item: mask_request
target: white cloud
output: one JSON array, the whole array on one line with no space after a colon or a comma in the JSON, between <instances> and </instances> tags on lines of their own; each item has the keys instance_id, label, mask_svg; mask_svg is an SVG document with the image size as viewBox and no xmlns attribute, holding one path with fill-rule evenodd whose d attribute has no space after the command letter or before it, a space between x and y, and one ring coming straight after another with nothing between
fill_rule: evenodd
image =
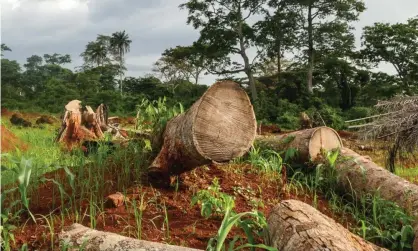
<instances>
[{"instance_id":1,"label":"white cloud","mask_svg":"<svg viewBox=\"0 0 418 251\"><path fill-rule=\"evenodd\" d=\"M73 59L72 68L81 64L82 60L79 56L88 42L94 40L98 34L108 34L121 30L126 30L132 40L131 49L126 58L128 69L127 75L138 76L151 72L152 65L166 48L190 44L197 39L199 33L190 26L186 26L187 12L177 7L185 0L63 0L0 0L1 6L2 21L1 25L2 41L12 48L13 52L7 52L6 57L17 60L23 64L28 56L35 54L53 53L70 54ZM418 6L418 1L414 0L366 0L367 9L360 17L360 21L354 23L357 46L359 46L362 29L365 25L371 25L375 22L403 22L417 14ZM212 84L217 76L202 76L201 83ZM391 65L382 65L379 69L393 73ZM248 53L251 58L255 56L255 49L250 49ZM233 59L242 62L241 56L234 56Z\"/></svg>"}]
</instances>

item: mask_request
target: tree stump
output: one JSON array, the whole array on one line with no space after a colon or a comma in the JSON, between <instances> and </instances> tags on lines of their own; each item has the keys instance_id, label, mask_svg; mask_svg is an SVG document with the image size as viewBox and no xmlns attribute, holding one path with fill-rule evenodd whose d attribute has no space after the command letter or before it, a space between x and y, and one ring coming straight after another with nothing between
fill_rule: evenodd
<instances>
[{"instance_id":1,"label":"tree stump","mask_svg":"<svg viewBox=\"0 0 418 251\"><path fill-rule=\"evenodd\" d=\"M300 115L300 119L299 117L300 123L300 129L307 129L312 128L312 121L308 115L307 116L306 112L301 112Z\"/></svg>"},{"instance_id":2,"label":"tree stump","mask_svg":"<svg viewBox=\"0 0 418 251\"><path fill-rule=\"evenodd\" d=\"M80 146L85 141L94 141L103 138L104 134L100 127L100 124L97 119L96 115L89 105L85 107L87 108L83 110L81 105L81 101L77 100L71 100L65 107L65 111L64 113L60 130L56 138L56 142L60 142L65 143L68 150L72 149L76 146Z\"/></svg>"}]
</instances>

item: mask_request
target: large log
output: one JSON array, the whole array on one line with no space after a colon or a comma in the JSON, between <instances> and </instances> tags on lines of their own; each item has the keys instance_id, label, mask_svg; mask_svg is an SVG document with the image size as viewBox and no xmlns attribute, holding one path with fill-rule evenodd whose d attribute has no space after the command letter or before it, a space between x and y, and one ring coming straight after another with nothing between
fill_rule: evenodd
<instances>
[{"instance_id":1,"label":"large log","mask_svg":"<svg viewBox=\"0 0 418 251\"><path fill-rule=\"evenodd\" d=\"M158 171L167 171L171 174L178 174L192 169L198 166L208 164L213 161L218 162L225 162L237 157L242 156L250 147L256 135L256 121L254 111L248 96L244 90L236 83L232 81L222 81L214 84L205 92L199 100L195 102L187 112L179 115L170 120L167 124L163 136L163 145L158 155L151 165L151 170Z\"/></svg>"},{"instance_id":2,"label":"large log","mask_svg":"<svg viewBox=\"0 0 418 251\"><path fill-rule=\"evenodd\" d=\"M108 250L122 250L160 251L197 251L199 250L190 248L165 244L141 240L130 238L113 233L94 230L79 224L75 223L59 234L59 239L63 242L60 242L69 244L71 248L68 250L79 250L79 248L84 247L83 250L105 251Z\"/></svg>"},{"instance_id":3,"label":"large log","mask_svg":"<svg viewBox=\"0 0 418 251\"><path fill-rule=\"evenodd\" d=\"M309 129L297 131L285 134L278 135L265 137L257 137L256 144L266 148L269 148L278 152L286 150L290 148L294 148L298 150L298 160L302 162L307 162L311 160L315 160L320 152L321 154L321 149L328 151L334 149L342 147L342 142L337 132L331 128L323 126L324 127L317 127Z\"/></svg>"},{"instance_id":4,"label":"large log","mask_svg":"<svg viewBox=\"0 0 418 251\"><path fill-rule=\"evenodd\" d=\"M344 251L356 251L361 250L365 251L382 250L388 250L377 246L369 242L350 232L332 219L323 214L308 204L295 200L285 200L275 207L271 211L267 221L268 225L266 239L267 245L277 248L280 251L298 251L302 250L307 251L321 250Z\"/></svg>"},{"instance_id":5,"label":"large log","mask_svg":"<svg viewBox=\"0 0 418 251\"><path fill-rule=\"evenodd\" d=\"M368 158L341 146L342 161L337 161L336 166L336 171L341 188L350 193L354 190L358 194L374 192L378 190L381 197L394 202L411 214L416 219L414 224L415 238L413 246L414 250L418 251L418 185L413 184L402 178L377 165ZM319 142L327 138L332 140L326 143L323 148L330 151L338 143L339 139L338 134L333 135L334 130L330 129L322 130L316 139L312 140L313 137L309 137L315 128L278 136L263 139L264 137L256 140L275 150L284 150L288 147L293 147L298 148L302 160L306 161L308 157L312 158L319 152L321 144ZM281 142L290 135L294 136L294 140L286 145ZM331 132L326 134L323 132ZM330 135L325 137L323 135Z\"/></svg>"},{"instance_id":6,"label":"large log","mask_svg":"<svg viewBox=\"0 0 418 251\"><path fill-rule=\"evenodd\" d=\"M415 219L414 229L415 233L415 237L413 245L413 250L418 250L418 186L398 176L379 166L365 156L362 156L348 148L343 148L340 153L344 158L344 160L337 163L336 168L341 186L346 190L351 192L353 190L358 194L374 192L378 190L381 197L394 202L411 214Z\"/></svg>"}]
</instances>

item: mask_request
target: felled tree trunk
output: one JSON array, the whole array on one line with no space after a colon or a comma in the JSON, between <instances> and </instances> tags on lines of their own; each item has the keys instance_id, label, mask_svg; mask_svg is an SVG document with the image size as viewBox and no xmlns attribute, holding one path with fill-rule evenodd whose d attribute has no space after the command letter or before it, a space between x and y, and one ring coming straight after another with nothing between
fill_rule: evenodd
<instances>
[{"instance_id":1,"label":"felled tree trunk","mask_svg":"<svg viewBox=\"0 0 418 251\"><path fill-rule=\"evenodd\" d=\"M271 211L267 221L268 227L266 238L266 244L276 248L280 251L298 251L302 250L307 251L321 250L344 251L356 251L361 250L365 251L382 250L388 250L379 247L369 242L350 232L341 225L309 205L300 201L294 200L285 200L275 207Z\"/></svg>"},{"instance_id":2,"label":"felled tree trunk","mask_svg":"<svg viewBox=\"0 0 418 251\"><path fill-rule=\"evenodd\" d=\"M347 148L343 148L341 154L345 159L344 161L337 163L337 167L336 169L340 178L341 185L348 191L354 190L357 194L365 193L379 190L379 195L383 198L394 202L415 217L415 239L413 245L413 250L418 250L418 186L398 176L379 166L369 159Z\"/></svg>"},{"instance_id":3,"label":"felled tree trunk","mask_svg":"<svg viewBox=\"0 0 418 251\"><path fill-rule=\"evenodd\" d=\"M256 135L256 123L254 111L247 94L237 83L230 81L224 81L216 83L209 88L198 101L197 100L188 111L172 119L168 122L163 135L163 145L158 155L151 165L151 171L167 171L171 174L178 174L192 169L198 166L211 163L212 161L219 162L225 162L237 157L242 156L250 147Z\"/></svg>"},{"instance_id":4,"label":"felled tree trunk","mask_svg":"<svg viewBox=\"0 0 418 251\"><path fill-rule=\"evenodd\" d=\"M307 162L310 160L315 160L321 152L321 148L328 151L333 149L342 147L342 142L337 132L331 128L327 127L318 127L309 129L297 131L285 134L266 137L257 137L256 144L266 148L269 148L278 152L286 150L290 148L294 148L298 150L298 160L302 162Z\"/></svg>"},{"instance_id":5,"label":"felled tree trunk","mask_svg":"<svg viewBox=\"0 0 418 251\"><path fill-rule=\"evenodd\" d=\"M376 164L369 159L347 148L343 148L338 134L330 128L322 127L322 130L317 130L316 133L312 133L316 128L294 132L287 134L273 137L256 139L258 143L277 151L284 150L290 147L294 147L299 149L300 158L298 160L302 162L308 160L309 158L313 159L319 153L321 148L328 150L338 147L340 141L341 153L345 160L336 162L336 170L341 187L345 190L350 193L354 190L358 195L364 193L368 193L379 190L379 193L382 198L395 202L416 218L414 227L417 238L415 238L413 246L414 250L418 250L418 185L413 184L381 167ZM289 142L292 138L287 136L294 136L293 139L289 144L282 141ZM321 141L326 143L321 145Z\"/></svg>"},{"instance_id":6,"label":"felled tree trunk","mask_svg":"<svg viewBox=\"0 0 418 251\"><path fill-rule=\"evenodd\" d=\"M197 251L199 250L190 248L165 244L141 240L130 238L113 233L94 230L79 224L75 223L59 234L60 243L68 243L73 249L69 250L77 250L74 248L79 248L83 247L83 250L93 250L97 251L114 250L132 250L155 251Z\"/></svg>"}]
</instances>

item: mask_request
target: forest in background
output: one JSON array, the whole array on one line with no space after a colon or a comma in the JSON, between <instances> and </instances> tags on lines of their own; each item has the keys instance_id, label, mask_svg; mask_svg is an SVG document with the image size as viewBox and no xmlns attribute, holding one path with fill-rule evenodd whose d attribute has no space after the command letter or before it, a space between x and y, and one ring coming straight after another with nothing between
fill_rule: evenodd
<instances>
[{"instance_id":1,"label":"forest in background","mask_svg":"<svg viewBox=\"0 0 418 251\"><path fill-rule=\"evenodd\" d=\"M111 114L124 115L133 115L144 98L151 100L166 97L169 106L181 102L187 109L208 87L199 83L199 78L206 73L218 75L220 79L233 79L245 88L252 99L258 122L278 124L281 128L296 129L299 125L299 114L304 111L317 121L338 129L344 128L344 119L351 119L370 115L376 102L398 95L415 95L418 89L418 16L409 18L406 22L393 24L377 23L363 28L360 48L356 48L353 24L366 7L363 0L281 0L277 1L255 0L228 1L224 0L189 0L178 7L188 11L187 23L200 32L200 38L192 44L176 46L165 50L158 61L154 63L153 73L136 77L125 77L125 56L130 50L130 44L134 42L125 31L98 35L95 41L88 42L80 56L84 58L84 63L73 71L63 66L72 60L70 55L50 54L28 56L26 63L21 66L17 61L7 59L7 54L14 52L13 44L1 44L1 106L13 110L60 113L69 100L77 99L88 105L95 107L101 103L108 104ZM395 68L396 74L392 75L374 70L379 63L388 63ZM256 48L258 54L252 59L248 52L250 48ZM237 73L244 73L246 78L236 78ZM239 61L232 60L238 55Z\"/></svg>"}]
</instances>

